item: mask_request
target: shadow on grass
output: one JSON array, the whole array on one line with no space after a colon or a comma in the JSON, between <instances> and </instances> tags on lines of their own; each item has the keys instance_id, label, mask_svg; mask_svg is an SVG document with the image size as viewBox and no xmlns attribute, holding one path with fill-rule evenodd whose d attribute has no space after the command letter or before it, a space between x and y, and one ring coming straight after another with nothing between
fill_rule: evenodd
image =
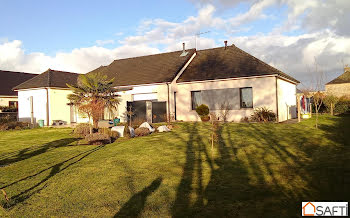
<instances>
[{"instance_id":1,"label":"shadow on grass","mask_svg":"<svg viewBox=\"0 0 350 218\"><path fill-rule=\"evenodd\" d=\"M22 150L18 152L14 152L0 156L0 166L4 166L7 165L24 160L28 159L35 156L42 154L46 152L50 149L67 146L68 145L80 139L77 138L64 138L47 143L40 146L36 146L28 148L22 149Z\"/></svg>"},{"instance_id":2,"label":"shadow on grass","mask_svg":"<svg viewBox=\"0 0 350 218\"><path fill-rule=\"evenodd\" d=\"M40 187L42 184L46 182L51 178L71 166L79 162L91 154L95 152L104 147L104 145L101 145L90 150L83 152L72 157L66 160L51 166L38 172L34 174L18 180L2 187L0 187L0 189L4 189L8 187L12 186L18 183L35 177L38 176L43 173L50 170L50 173L43 179L34 185L22 191L18 194L10 197L9 202L5 203L2 208L10 209L18 204L23 202L30 198L30 197L44 189L47 185ZM67 162L68 164L64 166Z\"/></svg>"},{"instance_id":3,"label":"shadow on grass","mask_svg":"<svg viewBox=\"0 0 350 218\"><path fill-rule=\"evenodd\" d=\"M150 196L153 192L157 190L161 184L162 180L163 179L159 177L153 181L150 185L146 187L141 191L132 196L123 206L114 217L138 217L139 215L142 211L145 205L148 196Z\"/></svg>"},{"instance_id":4,"label":"shadow on grass","mask_svg":"<svg viewBox=\"0 0 350 218\"><path fill-rule=\"evenodd\" d=\"M210 151L209 139L210 134L209 127L198 123L183 124L184 132L188 133L188 138L174 132L173 136L184 141L186 145L186 158L181 179L177 189L176 198L172 207L172 217L181 217L203 216L208 217L261 217L266 216L270 217L299 216L301 211L300 202L305 201L346 201L349 195L350 178L349 149L350 116L335 119L327 118L320 122L320 131L312 128L307 129L301 124L284 126L271 124L249 124L245 125L235 124L222 124L217 133L219 138L214 150L215 155L209 155ZM318 142L329 138L330 142L322 145ZM204 182L208 178L210 174L209 182Z\"/></svg>"}]
</instances>

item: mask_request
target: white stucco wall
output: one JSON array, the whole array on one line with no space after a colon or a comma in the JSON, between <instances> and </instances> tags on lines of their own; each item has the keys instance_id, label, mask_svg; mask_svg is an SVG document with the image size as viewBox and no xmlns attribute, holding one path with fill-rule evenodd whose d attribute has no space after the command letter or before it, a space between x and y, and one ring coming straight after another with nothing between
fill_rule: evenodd
<instances>
[{"instance_id":1,"label":"white stucco wall","mask_svg":"<svg viewBox=\"0 0 350 218\"><path fill-rule=\"evenodd\" d=\"M277 121L281 122L292 118L296 118L297 115L296 110L296 85L292 83L278 78L277 80L278 100L278 114L279 120Z\"/></svg>"},{"instance_id":2,"label":"white stucco wall","mask_svg":"<svg viewBox=\"0 0 350 218\"><path fill-rule=\"evenodd\" d=\"M276 112L276 88L275 81L276 81L274 76L269 76L267 77L245 78L240 79L236 79L217 81L198 82L192 83L186 83L178 84L173 86L172 93L175 91L177 92L176 106L177 120L190 121L199 121L200 119L196 112L191 108L191 91L216 89L235 88L252 87L253 93L253 108L260 107L264 106ZM249 116L253 113L253 109L239 109L235 110L231 110L228 120L238 122L244 117ZM171 104L171 108L174 108L173 104ZM216 112L219 113L218 109Z\"/></svg>"},{"instance_id":3,"label":"white stucco wall","mask_svg":"<svg viewBox=\"0 0 350 218\"><path fill-rule=\"evenodd\" d=\"M18 101L18 97L16 96L0 96L0 106L9 106L9 102L12 101Z\"/></svg>"},{"instance_id":4,"label":"white stucco wall","mask_svg":"<svg viewBox=\"0 0 350 218\"><path fill-rule=\"evenodd\" d=\"M18 91L19 109L19 120L27 122L30 122L31 119L30 96L33 96L33 107L35 123L39 120L44 120L44 124L47 125L46 104L47 96L46 91L43 87L39 89L21 90ZM71 122L71 114L70 105L66 105L70 102L68 101L67 96L73 92L66 89L50 88L48 89L49 97L49 125L52 125L53 120L60 120L64 121L68 124L72 123ZM75 121L79 123L88 122L88 119L84 117L77 113L77 110L74 110Z\"/></svg>"},{"instance_id":5,"label":"white stucco wall","mask_svg":"<svg viewBox=\"0 0 350 218\"><path fill-rule=\"evenodd\" d=\"M18 116L20 121L29 122L31 121L31 113L30 98L32 95L33 99L33 113L35 123L39 120L44 120L45 126L47 122L46 113L46 105L47 99L46 90L44 89L32 89L30 90L19 90L18 93L18 100L19 104L18 111Z\"/></svg>"}]
</instances>

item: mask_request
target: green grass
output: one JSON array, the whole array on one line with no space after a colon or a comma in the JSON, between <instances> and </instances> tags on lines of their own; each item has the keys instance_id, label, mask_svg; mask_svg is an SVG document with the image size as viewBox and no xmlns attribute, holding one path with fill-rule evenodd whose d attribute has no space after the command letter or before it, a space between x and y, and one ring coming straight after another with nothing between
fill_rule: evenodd
<instances>
[{"instance_id":1,"label":"green grass","mask_svg":"<svg viewBox=\"0 0 350 218\"><path fill-rule=\"evenodd\" d=\"M209 139L209 123L181 123L171 132L154 134L149 136L126 140L118 140L113 144L98 146L77 145L70 129L40 129L17 131L0 132L0 187L5 190L9 198L9 203L0 192L0 217L36 217L40 216L75 217L121 217L125 216L160 217L216 216L247 217L290 217L301 216L301 201L350 201L350 116L339 117L321 116L318 131L313 127L314 119L304 121L298 124L224 124L219 130L218 142L212 151Z\"/></svg>"}]
</instances>

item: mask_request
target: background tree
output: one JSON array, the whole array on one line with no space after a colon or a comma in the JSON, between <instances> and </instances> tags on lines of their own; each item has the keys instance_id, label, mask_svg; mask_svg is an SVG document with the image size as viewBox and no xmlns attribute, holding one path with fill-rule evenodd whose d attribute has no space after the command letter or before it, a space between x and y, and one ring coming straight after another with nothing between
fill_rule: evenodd
<instances>
[{"instance_id":1,"label":"background tree","mask_svg":"<svg viewBox=\"0 0 350 218\"><path fill-rule=\"evenodd\" d=\"M119 103L117 92L118 90L113 87L113 83L114 79L108 79L107 76L100 73L93 73L89 74L79 75L77 85L66 84L73 92L73 94L68 95L68 98L72 104L76 106L80 112L87 114L88 116L92 118L94 128L98 128L98 122L103 116L105 108L110 111L116 110Z\"/></svg>"},{"instance_id":2,"label":"background tree","mask_svg":"<svg viewBox=\"0 0 350 218\"><path fill-rule=\"evenodd\" d=\"M331 94L327 94L324 99L324 104L325 104L327 108L330 112L333 117L334 114L334 108L337 103L338 103L339 100L340 99L335 96Z\"/></svg>"},{"instance_id":3,"label":"background tree","mask_svg":"<svg viewBox=\"0 0 350 218\"><path fill-rule=\"evenodd\" d=\"M311 89L315 91L312 92L313 103L315 107L316 116L316 120L315 127L318 128L318 117L319 111L323 103L325 96L322 90L323 90L324 84L324 75L323 71L319 70L317 62L315 57L315 70L312 75L314 82L313 81L314 88Z\"/></svg>"}]
</instances>

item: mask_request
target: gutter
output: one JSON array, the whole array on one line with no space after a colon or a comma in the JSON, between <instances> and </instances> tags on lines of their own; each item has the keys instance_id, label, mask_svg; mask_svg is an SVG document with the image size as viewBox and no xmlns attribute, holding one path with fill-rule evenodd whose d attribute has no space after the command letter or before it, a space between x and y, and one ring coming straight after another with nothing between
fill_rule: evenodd
<instances>
[{"instance_id":1,"label":"gutter","mask_svg":"<svg viewBox=\"0 0 350 218\"><path fill-rule=\"evenodd\" d=\"M276 75L275 79L275 83L276 87L275 85L276 89L276 120L278 124L279 121L279 117L278 102L278 85L277 78L278 78Z\"/></svg>"},{"instance_id":2,"label":"gutter","mask_svg":"<svg viewBox=\"0 0 350 218\"><path fill-rule=\"evenodd\" d=\"M166 85L167 83L167 93L168 97L167 95L168 99L168 105L167 103L168 109L168 122L170 122L170 99L169 90L170 92L169 88L169 84L167 81Z\"/></svg>"},{"instance_id":3,"label":"gutter","mask_svg":"<svg viewBox=\"0 0 350 218\"><path fill-rule=\"evenodd\" d=\"M47 99L46 104L46 112L47 126L49 126L49 95L48 88L45 88L46 92L46 97L47 97L46 101Z\"/></svg>"}]
</instances>

